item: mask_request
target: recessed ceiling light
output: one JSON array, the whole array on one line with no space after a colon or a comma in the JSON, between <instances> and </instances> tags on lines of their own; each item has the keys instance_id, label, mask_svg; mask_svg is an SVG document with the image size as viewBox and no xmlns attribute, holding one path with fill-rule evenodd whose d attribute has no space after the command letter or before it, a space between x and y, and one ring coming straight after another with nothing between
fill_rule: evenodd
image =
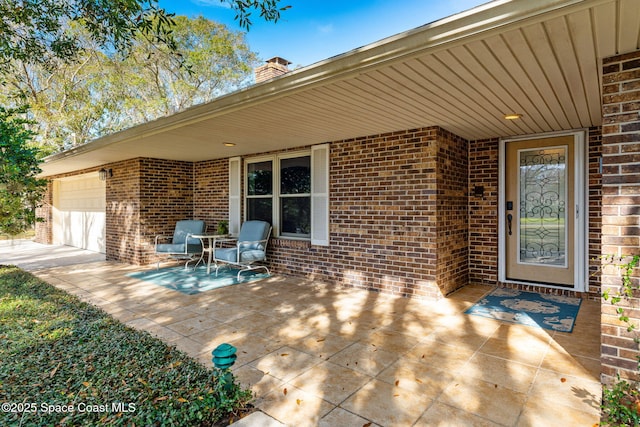
<instances>
[{"instance_id":1,"label":"recessed ceiling light","mask_svg":"<svg viewBox=\"0 0 640 427\"><path fill-rule=\"evenodd\" d=\"M237 144L230 142L225 142L222 144L226 147L233 147Z\"/></svg>"},{"instance_id":2,"label":"recessed ceiling light","mask_svg":"<svg viewBox=\"0 0 640 427\"><path fill-rule=\"evenodd\" d=\"M504 117L505 120L516 120L521 118L522 116L522 114L516 113L511 113L509 114L505 114Z\"/></svg>"}]
</instances>

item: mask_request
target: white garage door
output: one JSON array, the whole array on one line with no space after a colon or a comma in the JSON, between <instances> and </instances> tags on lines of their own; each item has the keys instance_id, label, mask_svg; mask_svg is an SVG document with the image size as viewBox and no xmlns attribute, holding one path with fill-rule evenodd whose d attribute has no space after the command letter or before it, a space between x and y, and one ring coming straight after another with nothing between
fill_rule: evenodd
<instances>
[{"instance_id":1,"label":"white garage door","mask_svg":"<svg viewBox=\"0 0 640 427\"><path fill-rule=\"evenodd\" d=\"M105 211L106 203L105 182L99 180L97 172L58 180L54 181L53 194L53 244L62 244L98 252L105 253Z\"/></svg>"}]
</instances>

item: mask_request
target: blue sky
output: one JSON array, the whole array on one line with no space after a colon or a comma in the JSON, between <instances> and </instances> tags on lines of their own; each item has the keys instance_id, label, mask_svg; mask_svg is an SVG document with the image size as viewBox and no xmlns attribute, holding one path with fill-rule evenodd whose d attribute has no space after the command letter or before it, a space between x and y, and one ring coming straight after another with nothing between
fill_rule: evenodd
<instances>
[{"instance_id":1,"label":"blue sky","mask_svg":"<svg viewBox=\"0 0 640 427\"><path fill-rule=\"evenodd\" d=\"M281 19L275 24L262 21L257 14L252 19L253 25L247 35L247 41L251 49L257 53L261 59L265 60L277 55L292 62L292 67L305 66L377 41L387 37L457 13L487 2L487 0L291 0L281 0L281 6L290 5L291 8L283 12ZM194 16L202 15L208 18L225 24L232 29L241 30L234 20L235 13L218 0L159 0L160 6L179 15Z\"/></svg>"}]
</instances>

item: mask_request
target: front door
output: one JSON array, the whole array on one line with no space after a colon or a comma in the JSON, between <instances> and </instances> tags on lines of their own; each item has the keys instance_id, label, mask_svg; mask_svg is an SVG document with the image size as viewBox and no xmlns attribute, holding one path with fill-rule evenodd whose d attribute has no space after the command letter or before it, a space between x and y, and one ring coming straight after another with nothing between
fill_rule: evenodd
<instances>
[{"instance_id":1,"label":"front door","mask_svg":"<svg viewBox=\"0 0 640 427\"><path fill-rule=\"evenodd\" d=\"M573 287L575 279L575 222L578 209L574 193L576 174L575 147L574 135L512 141L505 143L505 203L504 207L505 264L506 279Z\"/></svg>"}]
</instances>

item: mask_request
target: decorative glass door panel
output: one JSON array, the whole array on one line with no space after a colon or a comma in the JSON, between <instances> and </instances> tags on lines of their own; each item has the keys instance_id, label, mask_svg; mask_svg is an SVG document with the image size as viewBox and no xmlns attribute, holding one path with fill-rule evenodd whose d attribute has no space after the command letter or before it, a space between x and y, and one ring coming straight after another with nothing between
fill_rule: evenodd
<instances>
[{"instance_id":1,"label":"decorative glass door panel","mask_svg":"<svg viewBox=\"0 0 640 427\"><path fill-rule=\"evenodd\" d=\"M561 285L574 285L574 234L575 208L573 192L575 179L574 150L574 136L565 136L508 142L506 146L505 167L505 219L506 279Z\"/></svg>"},{"instance_id":2,"label":"decorative glass door panel","mask_svg":"<svg viewBox=\"0 0 640 427\"><path fill-rule=\"evenodd\" d=\"M567 146L544 149L523 150L519 151L519 204L520 208L519 217L519 262L527 264L539 264L566 267L566 243L567 234L565 228L567 212L566 205L566 172Z\"/></svg>"}]
</instances>

